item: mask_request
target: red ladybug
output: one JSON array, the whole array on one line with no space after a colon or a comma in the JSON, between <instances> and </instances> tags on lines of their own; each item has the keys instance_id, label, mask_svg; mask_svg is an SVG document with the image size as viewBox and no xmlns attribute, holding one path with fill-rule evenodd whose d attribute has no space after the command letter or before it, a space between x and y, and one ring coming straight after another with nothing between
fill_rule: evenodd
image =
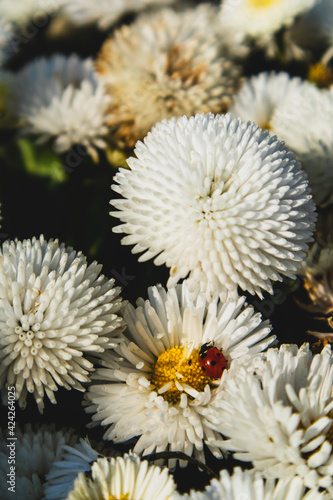
<instances>
[{"instance_id":1,"label":"red ladybug","mask_svg":"<svg viewBox=\"0 0 333 500\"><path fill-rule=\"evenodd\" d=\"M199 352L199 356L198 360L200 365L202 369L208 377L215 379L221 378L224 369L228 368L227 361L221 350L214 346L212 342L210 342L202 345Z\"/></svg>"}]
</instances>

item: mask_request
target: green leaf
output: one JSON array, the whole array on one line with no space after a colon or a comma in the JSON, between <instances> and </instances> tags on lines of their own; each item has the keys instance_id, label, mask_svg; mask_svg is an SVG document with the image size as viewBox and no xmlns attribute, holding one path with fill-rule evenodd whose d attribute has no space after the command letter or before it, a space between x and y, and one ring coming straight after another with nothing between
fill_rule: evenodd
<instances>
[{"instance_id":1,"label":"green leaf","mask_svg":"<svg viewBox=\"0 0 333 500\"><path fill-rule=\"evenodd\" d=\"M46 145L40 146L28 139L18 139L17 145L21 155L23 165L27 173L40 177L48 178L52 185L60 184L67 180L67 175L61 162L58 155L50 148L52 147Z\"/></svg>"}]
</instances>

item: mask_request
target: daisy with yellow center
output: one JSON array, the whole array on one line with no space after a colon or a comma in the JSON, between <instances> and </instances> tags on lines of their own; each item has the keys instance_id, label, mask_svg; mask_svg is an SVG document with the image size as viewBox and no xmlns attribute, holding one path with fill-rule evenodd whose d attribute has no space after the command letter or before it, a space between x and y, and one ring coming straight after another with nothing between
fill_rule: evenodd
<instances>
[{"instance_id":1,"label":"daisy with yellow center","mask_svg":"<svg viewBox=\"0 0 333 500\"><path fill-rule=\"evenodd\" d=\"M265 36L273 33L287 25L291 25L297 15L307 12L316 0L294 0L290 1L286 0L224 0L221 5L221 15L223 21L236 24L236 19L234 19L237 9L239 16L237 24L239 28L243 28L244 35L255 36Z\"/></svg>"},{"instance_id":2,"label":"daisy with yellow center","mask_svg":"<svg viewBox=\"0 0 333 500\"><path fill-rule=\"evenodd\" d=\"M75 482L73 490L69 494L66 500L90 500L94 499L103 500L172 500L175 489L175 484L172 477L167 470L154 465L149 465L147 461L140 461L138 457L131 454L123 457L111 458L100 458L92 465L91 474L92 478L87 478L81 472Z\"/></svg>"},{"instance_id":3,"label":"daisy with yellow center","mask_svg":"<svg viewBox=\"0 0 333 500\"><path fill-rule=\"evenodd\" d=\"M223 387L225 380L240 362L244 367L258 354L271 344L275 337L269 336L270 326L267 321L262 323L260 313L255 314L252 307L244 307L245 296L234 301L222 303L216 297L207 302L204 293L193 298L186 280L183 284L167 291L160 285L148 289L149 300L138 299L136 309L130 305L125 308L124 318L128 328L122 337L123 341L116 349L102 354L104 368L98 369L92 378L99 380L97 385L91 385L87 394L88 404L87 411L93 414L92 419L108 427L103 438L121 442L140 436L133 451L143 455L167 450L183 452L205 462L203 447L205 443L217 458L223 457L223 444L221 435L210 422L210 406ZM202 367L222 350L227 369L222 370L222 378L212 378L210 369L204 371ZM214 347L217 351L211 351L204 362L200 361L201 346ZM175 466L175 460L170 460L170 467Z\"/></svg>"},{"instance_id":4,"label":"daisy with yellow center","mask_svg":"<svg viewBox=\"0 0 333 500\"><path fill-rule=\"evenodd\" d=\"M257 9L261 9L270 8L274 3L276 4L280 3L280 0L248 0L247 5L250 7Z\"/></svg>"},{"instance_id":5,"label":"daisy with yellow center","mask_svg":"<svg viewBox=\"0 0 333 500\"><path fill-rule=\"evenodd\" d=\"M268 55L273 55L276 43L274 39L276 33L284 28L292 26L296 17L305 13L315 4L316 0L222 0L220 10L220 16L221 29L226 35L230 37L229 44L239 44L253 42L260 47L264 47ZM294 48L290 46L291 51Z\"/></svg>"}]
</instances>

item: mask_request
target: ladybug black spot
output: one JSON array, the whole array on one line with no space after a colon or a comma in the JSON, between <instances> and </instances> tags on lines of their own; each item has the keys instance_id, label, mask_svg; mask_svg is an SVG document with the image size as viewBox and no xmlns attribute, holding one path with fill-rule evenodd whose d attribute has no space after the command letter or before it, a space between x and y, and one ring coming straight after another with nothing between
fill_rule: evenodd
<instances>
[{"instance_id":1,"label":"ladybug black spot","mask_svg":"<svg viewBox=\"0 0 333 500\"><path fill-rule=\"evenodd\" d=\"M221 354L220 352L216 352L215 354L218 358L219 356L220 358Z\"/></svg>"},{"instance_id":2,"label":"ladybug black spot","mask_svg":"<svg viewBox=\"0 0 333 500\"><path fill-rule=\"evenodd\" d=\"M216 365L216 361L214 360L212 360L210 364L212 365L210 366L212 366Z\"/></svg>"}]
</instances>

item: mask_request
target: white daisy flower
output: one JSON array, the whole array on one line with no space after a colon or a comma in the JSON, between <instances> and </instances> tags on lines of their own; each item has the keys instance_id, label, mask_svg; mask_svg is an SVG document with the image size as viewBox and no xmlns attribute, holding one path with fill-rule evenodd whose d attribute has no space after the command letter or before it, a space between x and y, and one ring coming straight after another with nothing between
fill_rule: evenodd
<instances>
[{"instance_id":1,"label":"white daisy flower","mask_svg":"<svg viewBox=\"0 0 333 500\"><path fill-rule=\"evenodd\" d=\"M310 98L312 94L318 91L316 87L308 82L298 77L292 77L286 72L263 72L255 76L249 77L242 85L239 91L235 94L233 103L228 111L234 119L239 117L244 121L253 121L262 128L270 129L272 134L275 132L271 124L272 118L276 110L281 107L287 98L293 99L296 96L303 94Z\"/></svg>"},{"instance_id":2,"label":"white daisy flower","mask_svg":"<svg viewBox=\"0 0 333 500\"><path fill-rule=\"evenodd\" d=\"M137 456L124 454L124 457L110 458L100 458L93 464L91 469L92 479L88 479L81 473L75 482L74 488L68 495L67 500L91 500L92 498L102 500L122 499L131 500L172 500L175 489L175 484L172 477L167 470L154 465L149 465L147 461L140 461Z\"/></svg>"},{"instance_id":3,"label":"white daisy flower","mask_svg":"<svg viewBox=\"0 0 333 500\"><path fill-rule=\"evenodd\" d=\"M88 438L83 439L81 438L79 443L77 443L72 446L65 445L59 460L54 462L51 467L45 478L44 491L44 500L66 500L69 492L73 489L75 480L80 472L85 473L90 471L93 463L101 456L97 451L92 448Z\"/></svg>"},{"instance_id":4,"label":"white daisy flower","mask_svg":"<svg viewBox=\"0 0 333 500\"><path fill-rule=\"evenodd\" d=\"M226 447L235 452L234 457L239 460L251 461L257 470L262 471L267 478L284 478L291 475L299 476L307 488L322 488L332 496L333 492L333 459L331 439L333 399L332 394L333 372L333 358L330 347L326 345L321 354L313 356L307 343L299 348L295 345L282 345L280 349L269 349L266 354L253 363L254 373L241 367L225 382L223 392L215 402L220 413L216 414L216 426L220 418L219 431L227 438Z\"/></svg>"},{"instance_id":5,"label":"white daisy flower","mask_svg":"<svg viewBox=\"0 0 333 500\"><path fill-rule=\"evenodd\" d=\"M26 24L30 22L34 23L35 27L41 27L45 25L49 16L55 13L58 9L60 4L60 0L0 0L0 17L19 25Z\"/></svg>"},{"instance_id":6,"label":"white daisy flower","mask_svg":"<svg viewBox=\"0 0 333 500\"><path fill-rule=\"evenodd\" d=\"M122 306L119 287L114 287L114 280L109 280L100 273L102 266L94 262L88 266L85 255L61 244L56 240L45 241L41 235L39 240L7 241L3 243L0 255L0 385L4 402L6 401L7 385L15 386L17 399L21 407L25 408L28 391L34 395L39 409L42 413L44 393L48 396L52 403L56 403L54 393L59 385L68 389L72 387L81 391L85 390L81 383L89 381L89 372L93 370L93 365L85 356L90 354L99 355L106 348L115 345L113 337L123 329L123 320L117 314Z\"/></svg>"},{"instance_id":7,"label":"white daisy flower","mask_svg":"<svg viewBox=\"0 0 333 500\"><path fill-rule=\"evenodd\" d=\"M93 414L93 421L110 426L103 437L119 443L140 435L133 452L146 454L163 451L180 451L204 461L203 443L207 445L214 455L221 459L221 437L209 421L209 410L211 403L221 391L228 372L239 363L246 364L274 341L275 336L268 337L270 330L269 321L261 322L261 313L255 313L251 306L244 307L245 296L234 302L220 303L216 297L207 303L203 295L199 295L195 301L191 299L186 282L166 292L160 284L148 289L149 300L138 299L136 310L130 305L126 306L124 316L128 329L123 336L124 340L110 355L107 351L102 356L105 368L98 368L93 378L99 380L98 385L91 385L86 396L90 404L86 411ZM201 347L215 346L211 366L199 356ZM170 465L174 465L176 460L170 460ZM215 372L215 368L219 368L219 373Z\"/></svg>"},{"instance_id":8,"label":"white daisy flower","mask_svg":"<svg viewBox=\"0 0 333 500\"><path fill-rule=\"evenodd\" d=\"M15 440L0 434L0 495L1 499L6 500L11 498L19 500L29 499L30 500L40 500L43 496L43 485L45 476L50 469L54 461L59 460L64 445L73 445L78 441L78 437L73 433L73 429L64 429L58 430L52 425L44 425L34 428L28 423L23 430L14 427ZM15 468L14 481L14 490L8 490L12 485L6 482L11 478L8 475L10 471L10 466L14 463ZM15 462L9 463L9 459L14 457Z\"/></svg>"},{"instance_id":9,"label":"white daisy flower","mask_svg":"<svg viewBox=\"0 0 333 500\"><path fill-rule=\"evenodd\" d=\"M295 279L294 273L305 256L314 226L315 211L305 175L291 153L286 150L283 144L254 124L231 119L229 114L224 116L209 114L199 114L194 117L165 120L155 126L143 142L137 141L135 152L137 157L126 160L131 169L120 169L114 178L113 190L122 195L123 199L112 200L111 204L119 210L109 213L124 223L113 228L113 232L129 234L122 239L122 244L135 244L132 253L145 252L138 260L143 261L153 258L156 265L165 264L171 269L167 286L172 287L181 279L188 275L193 289L205 291L208 297L217 292L222 300L234 299L238 296L237 287L262 297L262 289L272 293L271 280L281 280L281 274Z\"/></svg>"},{"instance_id":10,"label":"white daisy flower","mask_svg":"<svg viewBox=\"0 0 333 500\"><path fill-rule=\"evenodd\" d=\"M92 0L59 0L62 7L62 13L67 17L75 24L81 25L85 24L96 23L101 30L105 30L114 24L123 16L127 14L136 13L144 10L150 7L155 7L172 3L176 0L100 0L97 3Z\"/></svg>"},{"instance_id":11,"label":"white daisy flower","mask_svg":"<svg viewBox=\"0 0 333 500\"><path fill-rule=\"evenodd\" d=\"M203 492L191 490L189 494L181 495L175 492L175 500L276 500L329 500L328 494L320 491L316 488L307 492L302 479L296 476L291 476L278 481L272 480L264 480L261 474L253 470L243 470L237 466L233 471L232 475L226 470L222 470L218 479L213 479Z\"/></svg>"},{"instance_id":12,"label":"white daisy flower","mask_svg":"<svg viewBox=\"0 0 333 500\"><path fill-rule=\"evenodd\" d=\"M96 64L96 70L103 76L107 90L111 97L110 113L108 122L114 140L128 147L133 147L136 141L143 138L155 123L167 118L184 115L189 116L199 112L224 112L230 104L231 98L238 86L240 77L240 68L227 58L221 55L221 46L216 29L216 8L206 4L178 12L166 9L148 16L141 16L132 25L120 27L103 45Z\"/></svg>"},{"instance_id":13,"label":"white daisy flower","mask_svg":"<svg viewBox=\"0 0 333 500\"><path fill-rule=\"evenodd\" d=\"M63 152L78 144L83 145L92 157L97 160L96 148L102 148L106 145L104 138L108 131L106 123L109 98L104 92L104 87L94 70L93 60L89 58L84 60L75 55L67 56L55 55L49 58L41 57L30 62L13 76L9 106L12 113L22 120L22 134L36 134L40 136L40 142L55 138L54 146L57 152Z\"/></svg>"},{"instance_id":14,"label":"white daisy flower","mask_svg":"<svg viewBox=\"0 0 333 500\"><path fill-rule=\"evenodd\" d=\"M222 30L225 36L230 36L230 44L235 43L239 45L246 41L253 41L260 46L263 47L271 54L273 50L271 45L274 45L274 35L283 28L290 27L294 22L296 16L306 13L318 0L222 0L219 16Z\"/></svg>"},{"instance_id":15,"label":"white daisy flower","mask_svg":"<svg viewBox=\"0 0 333 500\"><path fill-rule=\"evenodd\" d=\"M315 89L315 92L311 92L311 98L306 94L294 95L292 99L286 99L283 105L277 110L272 119L272 126L279 139L283 140L289 148L293 151L307 173L314 200L320 206L325 206L333 203L333 91Z\"/></svg>"}]
</instances>

